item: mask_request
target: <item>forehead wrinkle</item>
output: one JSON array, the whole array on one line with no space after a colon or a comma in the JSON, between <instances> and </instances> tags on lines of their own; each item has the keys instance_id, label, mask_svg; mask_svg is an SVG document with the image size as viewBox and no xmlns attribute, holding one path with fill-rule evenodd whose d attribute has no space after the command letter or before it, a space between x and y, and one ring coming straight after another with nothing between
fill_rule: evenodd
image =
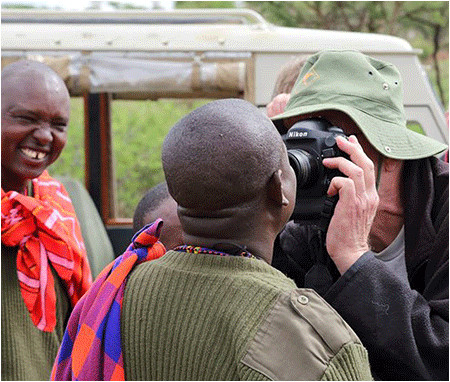
<instances>
[{"instance_id":1,"label":"forehead wrinkle","mask_svg":"<svg viewBox=\"0 0 450 382\"><path fill-rule=\"evenodd\" d=\"M70 97L66 88L61 79L55 75L47 72L42 74L31 70L26 72L23 79L16 78L20 82L15 82L14 77L10 76L4 87L2 83L2 101L6 101L5 104L6 109L1 109L9 111L26 112L41 116L49 116L49 119L61 119L68 123L70 115Z\"/></svg>"}]
</instances>

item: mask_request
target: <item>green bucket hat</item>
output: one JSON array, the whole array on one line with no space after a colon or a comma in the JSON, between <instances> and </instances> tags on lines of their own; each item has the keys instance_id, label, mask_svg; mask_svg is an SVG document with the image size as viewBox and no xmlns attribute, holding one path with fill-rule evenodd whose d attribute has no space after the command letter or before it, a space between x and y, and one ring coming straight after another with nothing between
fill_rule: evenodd
<instances>
[{"instance_id":1,"label":"green bucket hat","mask_svg":"<svg viewBox=\"0 0 450 382\"><path fill-rule=\"evenodd\" d=\"M340 110L351 117L371 144L384 156L397 159L419 159L435 155L447 149L447 145L406 128L406 119L403 106L403 93L401 76L397 69L391 64L377 60L356 51L348 51L326 50L309 57L305 63L293 88L290 99L283 113L271 118L275 125L279 128L286 118L324 110Z\"/></svg>"}]
</instances>

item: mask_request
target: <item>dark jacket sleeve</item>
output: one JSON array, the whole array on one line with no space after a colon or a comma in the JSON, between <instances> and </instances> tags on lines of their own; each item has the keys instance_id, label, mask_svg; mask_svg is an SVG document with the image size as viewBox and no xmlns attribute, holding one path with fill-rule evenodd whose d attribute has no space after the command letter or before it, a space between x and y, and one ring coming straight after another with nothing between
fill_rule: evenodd
<instances>
[{"instance_id":1,"label":"dark jacket sleeve","mask_svg":"<svg viewBox=\"0 0 450 382\"><path fill-rule=\"evenodd\" d=\"M405 256L408 280L398 276L385 263L375 258L371 252L365 254L322 295L352 327L368 350L373 375L376 379L397 380L449 380L449 341L448 332L449 308L448 304L449 288L448 259L449 238L448 203L448 164L433 158L405 162L404 176L405 220ZM300 276L289 275L302 284L313 261L307 244L309 235L307 231L290 222L279 237L280 261L286 267L289 258L302 265ZM294 267L290 266L291 273L296 273Z\"/></svg>"},{"instance_id":2,"label":"dark jacket sleeve","mask_svg":"<svg viewBox=\"0 0 450 382\"><path fill-rule=\"evenodd\" d=\"M371 253L367 253L358 260L333 286L324 297L342 316L358 335L368 351L373 374L376 379L423 380L448 380L448 264L436 273L442 284L440 290L436 290L436 298L426 299L419 293L411 288L408 282L398 277L381 261L375 258Z\"/></svg>"},{"instance_id":3,"label":"dark jacket sleeve","mask_svg":"<svg viewBox=\"0 0 450 382\"><path fill-rule=\"evenodd\" d=\"M404 181L405 213L405 257L409 281L399 277L382 262L369 253L360 258L328 291L325 298L347 321L359 336L368 350L375 377L383 379L420 379L449 380L449 339L448 332L449 310L449 274L448 253L449 249L448 190L448 165L432 157L421 160L405 162Z\"/></svg>"}]
</instances>

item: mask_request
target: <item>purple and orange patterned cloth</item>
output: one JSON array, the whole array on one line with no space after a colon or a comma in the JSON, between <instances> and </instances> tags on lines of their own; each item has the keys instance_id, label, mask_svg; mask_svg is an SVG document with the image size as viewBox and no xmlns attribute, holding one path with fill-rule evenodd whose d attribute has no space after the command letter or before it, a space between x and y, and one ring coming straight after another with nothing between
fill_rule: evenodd
<instances>
[{"instance_id":1,"label":"purple and orange patterned cloth","mask_svg":"<svg viewBox=\"0 0 450 382\"><path fill-rule=\"evenodd\" d=\"M125 252L103 270L98 276L92 286L76 305L69 320L51 375L51 380L101 380L105 381L125 379L121 339L120 317L124 292L128 275L137 264L159 258L164 254L166 250L162 243L158 241L163 222L160 218L153 223L144 227L133 237L132 242Z\"/></svg>"}]
</instances>

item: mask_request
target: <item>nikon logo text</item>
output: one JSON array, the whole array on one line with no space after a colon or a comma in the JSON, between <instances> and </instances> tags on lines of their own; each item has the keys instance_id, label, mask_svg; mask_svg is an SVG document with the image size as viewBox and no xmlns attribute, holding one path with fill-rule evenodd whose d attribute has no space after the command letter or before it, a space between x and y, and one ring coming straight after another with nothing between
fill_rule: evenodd
<instances>
[{"instance_id":1,"label":"nikon logo text","mask_svg":"<svg viewBox=\"0 0 450 382\"><path fill-rule=\"evenodd\" d=\"M288 135L289 138L303 138L308 136L308 132L307 132L291 131L293 132L289 132Z\"/></svg>"}]
</instances>

